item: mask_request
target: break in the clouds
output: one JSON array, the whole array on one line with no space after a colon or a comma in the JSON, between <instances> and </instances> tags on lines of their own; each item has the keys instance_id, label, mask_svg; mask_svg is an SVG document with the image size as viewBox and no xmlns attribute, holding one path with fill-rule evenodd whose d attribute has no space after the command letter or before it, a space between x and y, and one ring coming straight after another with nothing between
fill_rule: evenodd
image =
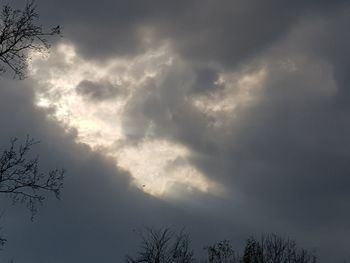
<instances>
[{"instance_id":1,"label":"break in the clouds","mask_svg":"<svg viewBox=\"0 0 350 263\"><path fill-rule=\"evenodd\" d=\"M43 23L61 23L64 29L64 37L55 41L50 52L44 56L33 53L29 66L29 79L21 83L2 79L1 98L1 114L3 122L2 139L24 127L29 134L32 130L50 144L42 147L48 163L58 161L70 171L64 202L54 216L44 216L44 230L34 225L25 237L29 239L36 230L49 242L36 237L33 246L44 243L47 250L42 259L49 258L53 262L94 262L102 255L105 262L122 261L125 254L133 250L134 244L128 229L144 225L185 225L193 235L196 248L222 238L231 239L235 242L252 233L274 231L294 237L305 247L316 250L323 263L349 259L350 210L349 173L350 142L347 138L350 131L349 84L350 6L348 1L198 1L73 1L37 1ZM50 230L50 223L61 229L56 241L64 253L55 252L55 244L49 245L55 233ZM20 257L35 260L28 248ZM94 226L90 239L86 233L89 225ZM11 117L15 105L19 107ZM114 244L119 247L114 254ZM17 230L15 238L22 234Z\"/></svg>"},{"instance_id":2,"label":"break in the clouds","mask_svg":"<svg viewBox=\"0 0 350 263\"><path fill-rule=\"evenodd\" d=\"M99 63L79 57L72 44L60 44L45 57L33 53L30 68L31 79L37 80L36 105L49 110L48 115L68 129L76 129L78 142L86 143L93 149L107 156L115 158L116 165L128 171L139 188L149 193L160 196L170 193L174 195L173 187L181 185L189 190L194 189L213 194L220 195L226 191L219 181L199 169L192 161L198 153L182 137L191 131L200 134L200 140L219 148L223 147L223 141L228 136L227 131L234 123L239 111L257 101L267 75L267 66L263 65L253 69L249 69L238 72L217 72L217 76L206 83L216 89L205 92L193 92L194 86L199 85L195 71L168 48L164 47L156 47L140 55L127 59L115 57ZM199 122L192 129L188 130L190 122Z\"/></svg>"},{"instance_id":3,"label":"break in the clouds","mask_svg":"<svg viewBox=\"0 0 350 263\"><path fill-rule=\"evenodd\" d=\"M174 73L180 82L186 81L183 91L177 90L178 100L184 100L191 86L193 77L166 49L153 50L129 60L115 58L101 64L79 58L72 46L62 44L52 51L51 55L45 58L40 55L34 55L30 67L31 78L38 80L39 87L36 95L36 105L50 110L49 115L68 129L77 129L77 141L88 144L92 149L100 152L104 155L115 158L116 165L128 171L139 188L149 193L160 196L172 191L172 185L182 185L189 190L193 188L205 192L219 194L219 186L210 180L194 166L190 163L191 151L184 145L168 136L158 134L159 125L157 117L152 114L162 115L170 121L173 117L171 101L175 99L172 95L168 101L159 94L165 86L174 89ZM125 93L120 96L113 95L119 93ZM86 96L91 99L85 101ZM147 114L147 107L151 112Z\"/></svg>"}]
</instances>

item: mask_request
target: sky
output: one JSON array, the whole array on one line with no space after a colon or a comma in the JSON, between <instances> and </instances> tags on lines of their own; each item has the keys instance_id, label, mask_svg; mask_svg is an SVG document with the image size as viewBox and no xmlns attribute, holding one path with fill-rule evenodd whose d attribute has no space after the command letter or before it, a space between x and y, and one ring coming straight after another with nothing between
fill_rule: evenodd
<instances>
[{"instance_id":1,"label":"sky","mask_svg":"<svg viewBox=\"0 0 350 263\"><path fill-rule=\"evenodd\" d=\"M25 138L27 133L42 142L33 150L40 156L41 169L45 171L62 166L67 170L61 201L48 198L32 223L28 211L19 206L14 207L5 199L1 201L4 213L1 218L2 232L9 240L0 256L5 260L13 259L17 262L67 262L123 262L126 254L134 254L139 242L134 230L144 227L185 229L191 236L196 253L201 254L204 246L227 238L239 249L249 235L273 232L296 239L298 244L318 254L321 262L342 262L350 259L350 141L348 137L350 133L350 58L348 49L350 45L350 2L346 0L321 1L251 0L160 0L146 1L129 0L71 1L37 0L37 8L42 26L61 25L63 36L50 39L52 46L47 54L31 53L27 79L15 80L5 75L0 76L0 150L6 147L11 137ZM13 6L23 6L25 1L15 0Z\"/></svg>"}]
</instances>

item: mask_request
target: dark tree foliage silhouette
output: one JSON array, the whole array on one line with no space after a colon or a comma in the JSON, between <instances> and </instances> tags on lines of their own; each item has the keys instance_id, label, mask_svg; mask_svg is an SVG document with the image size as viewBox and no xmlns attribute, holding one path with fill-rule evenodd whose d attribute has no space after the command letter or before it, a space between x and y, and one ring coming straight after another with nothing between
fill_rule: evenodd
<instances>
[{"instance_id":1,"label":"dark tree foliage silhouette","mask_svg":"<svg viewBox=\"0 0 350 263\"><path fill-rule=\"evenodd\" d=\"M207 260L202 261L204 262L215 263L239 263L240 261L239 255L235 252L232 246L228 240L223 240L211 245L204 248L207 252Z\"/></svg>"},{"instance_id":2,"label":"dark tree foliage silhouette","mask_svg":"<svg viewBox=\"0 0 350 263\"><path fill-rule=\"evenodd\" d=\"M172 231L168 228L161 230L155 230L150 228L146 228L146 229L139 231L141 242L140 249L135 258L127 256L126 262L129 263L190 263L195 261L193 256L193 252L190 248L190 241L189 236L182 231L180 233L176 233Z\"/></svg>"},{"instance_id":3,"label":"dark tree foliage silhouette","mask_svg":"<svg viewBox=\"0 0 350 263\"><path fill-rule=\"evenodd\" d=\"M12 139L8 148L4 149L0 157L0 193L9 196L14 203L24 203L29 209L33 217L37 211L37 207L45 198L45 192L49 192L54 194L56 198L60 197L61 190L63 186L64 170L55 169L45 173L39 172L39 161L38 157L30 157L32 147L39 142L28 136L27 137L23 144L16 145L18 140L16 138Z\"/></svg>"},{"instance_id":4,"label":"dark tree foliage silhouette","mask_svg":"<svg viewBox=\"0 0 350 263\"><path fill-rule=\"evenodd\" d=\"M35 51L42 52L46 50L50 47L46 37L60 34L60 27L58 26L54 27L47 31L43 29L41 25L37 24L38 15L36 11L36 6L34 1L28 1L23 10L15 9L12 8L8 5L4 5L1 11L0 18L0 61L3 63L0 66L0 72L4 72L8 69L12 70L14 77L25 78L28 59L28 51Z\"/></svg>"},{"instance_id":5,"label":"dark tree foliage silhouette","mask_svg":"<svg viewBox=\"0 0 350 263\"><path fill-rule=\"evenodd\" d=\"M262 235L260 240L253 237L251 237L247 240L243 256L243 263L297 263L317 263L317 257L304 249L298 248L295 241L288 238L284 238L273 234L267 235Z\"/></svg>"},{"instance_id":6,"label":"dark tree foliage silhouette","mask_svg":"<svg viewBox=\"0 0 350 263\"><path fill-rule=\"evenodd\" d=\"M187 263L191 262L212 263L317 263L317 257L304 249L297 247L295 241L288 238L284 238L274 234L262 235L260 239L253 237L248 238L242 254L236 253L231 244L228 240L224 240L204 248L207 252L207 258L200 260L196 260L193 255L193 251L190 247L190 237L182 231L178 236L168 228L161 230L155 230L147 228L145 231L141 231L141 245L136 257L134 259L128 256L126 262L129 263Z\"/></svg>"}]
</instances>

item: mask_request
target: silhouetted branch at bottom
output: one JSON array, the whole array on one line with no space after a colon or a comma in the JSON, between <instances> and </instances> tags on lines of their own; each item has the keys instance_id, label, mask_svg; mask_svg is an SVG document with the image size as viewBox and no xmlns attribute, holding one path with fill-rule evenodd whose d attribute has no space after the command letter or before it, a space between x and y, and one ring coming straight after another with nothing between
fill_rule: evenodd
<instances>
[{"instance_id":1,"label":"silhouetted branch at bottom","mask_svg":"<svg viewBox=\"0 0 350 263\"><path fill-rule=\"evenodd\" d=\"M141 239L141 248L136 258L134 258L127 256L126 262L131 263L154 262L154 263L159 262L175 263L180 262L187 263L194 262L193 252L190 248L190 241L189 236L182 231L180 233L176 233L172 231L168 228L161 230L155 230L150 228L146 228L138 232Z\"/></svg>"},{"instance_id":2,"label":"silhouetted branch at bottom","mask_svg":"<svg viewBox=\"0 0 350 263\"><path fill-rule=\"evenodd\" d=\"M146 228L139 232L141 243L136 256L134 257L127 256L126 263L190 263L194 262L209 263L301 263L316 263L317 259L315 255L304 249L297 247L296 242L289 238L284 238L275 234L271 234L263 235L259 238L253 237L248 238L242 254L235 251L228 240L224 240L204 248L207 253L206 258L198 261L193 257L194 253L190 246L191 242L189 236L182 231L178 234L172 231L168 228L155 230L156 229Z\"/></svg>"}]
</instances>

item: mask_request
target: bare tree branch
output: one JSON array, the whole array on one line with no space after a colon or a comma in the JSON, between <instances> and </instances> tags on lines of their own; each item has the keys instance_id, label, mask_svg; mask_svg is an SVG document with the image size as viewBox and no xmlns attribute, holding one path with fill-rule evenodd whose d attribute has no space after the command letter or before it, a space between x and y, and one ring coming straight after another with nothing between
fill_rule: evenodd
<instances>
[{"instance_id":1,"label":"bare tree branch","mask_svg":"<svg viewBox=\"0 0 350 263\"><path fill-rule=\"evenodd\" d=\"M317 259L316 256L308 252L307 250L298 248L295 241L288 238L283 238L277 235L273 234L266 235L262 235L259 240L251 236L247 241L245 248L244 253L242 260L243 263L308 263L316 263Z\"/></svg>"},{"instance_id":2,"label":"bare tree branch","mask_svg":"<svg viewBox=\"0 0 350 263\"><path fill-rule=\"evenodd\" d=\"M0 66L0 72L5 72L8 68L14 73L14 77L19 77L20 79L25 78L28 59L28 51L33 51L42 52L48 49L50 46L45 37L60 34L60 27L58 26L54 27L49 30L45 31L42 26L37 24L38 15L36 11L35 0L29 0L26 4L23 10L13 9L8 5L4 5L0 14L0 61L4 64Z\"/></svg>"},{"instance_id":3,"label":"bare tree branch","mask_svg":"<svg viewBox=\"0 0 350 263\"><path fill-rule=\"evenodd\" d=\"M211 245L204 248L207 252L208 260L203 262L214 263L239 263L241 262L239 257L234 250L228 240L224 240Z\"/></svg>"},{"instance_id":4,"label":"bare tree branch","mask_svg":"<svg viewBox=\"0 0 350 263\"><path fill-rule=\"evenodd\" d=\"M138 232L141 238L141 243L140 248L135 258L127 256L126 263L191 263L195 262L208 263L317 263L316 256L304 249L297 247L295 241L288 238L284 238L274 234L262 235L260 239L253 237L248 238L242 255L236 253L231 244L228 240L221 241L209 246L205 247L207 254L206 258L198 261L193 257L193 252L190 248L190 237L182 231L177 235L168 228L159 230L155 230L150 227Z\"/></svg>"},{"instance_id":5,"label":"bare tree branch","mask_svg":"<svg viewBox=\"0 0 350 263\"><path fill-rule=\"evenodd\" d=\"M193 252L190 248L190 241L189 236L182 231L178 234L172 231L168 228L157 230L147 228L138 232L141 238L141 246L136 258L134 258L127 256L126 262L129 263L189 263L194 262Z\"/></svg>"},{"instance_id":6,"label":"bare tree branch","mask_svg":"<svg viewBox=\"0 0 350 263\"><path fill-rule=\"evenodd\" d=\"M43 173L39 171L39 161L38 157L30 158L30 152L33 146L39 143L39 142L28 136L27 137L23 144L17 145L17 138L12 139L8 148L4 150L0 156L0 194L9 195L14 203L24 203L31 212L32 218L36 214L38 205L42 203L45 198L45 192L49 192L54 194L56 198L60 198L61 190L63 186L63 180L65 171L62 169L56 169L52 170L47 173Z\"/></svg>"}]
</instances>

